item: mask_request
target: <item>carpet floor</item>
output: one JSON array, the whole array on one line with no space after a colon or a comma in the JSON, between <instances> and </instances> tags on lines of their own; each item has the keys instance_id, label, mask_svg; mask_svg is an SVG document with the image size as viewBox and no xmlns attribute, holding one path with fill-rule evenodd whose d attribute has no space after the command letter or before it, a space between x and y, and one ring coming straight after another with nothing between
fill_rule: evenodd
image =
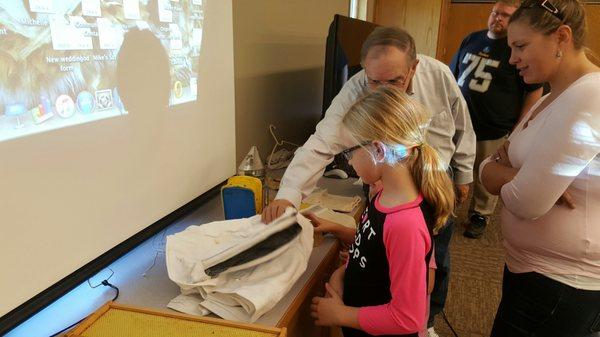
<instances>
[{"instance_id":1,"label":"carpet floor","mask_svg":"<svg viewBox=\"0 0 600 337\"><path fill-rule=\"evenodd\" d=\"M502 236L499 224L499 211L502 206L500 201L482 237L478 239L471 239L463 236L470 198L456 210L457 219L450 245L451 263L451 272L448 297L444 311L449 322L460 337L489 337L495 314L501 295L502 272L504 264L504 250L502 246ZM437 315L435 323L435 330L442 337L455 337L443 319L442 315Z\"/></svg>"}]
</instances>

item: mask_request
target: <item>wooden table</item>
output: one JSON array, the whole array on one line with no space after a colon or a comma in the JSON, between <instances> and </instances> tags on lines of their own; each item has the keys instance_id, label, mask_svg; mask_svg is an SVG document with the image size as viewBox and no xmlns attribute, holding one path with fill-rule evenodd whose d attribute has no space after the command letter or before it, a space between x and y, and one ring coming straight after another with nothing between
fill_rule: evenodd
<instances>
[{"instance_id":1,"label":"wooden table","mask_svg":"<svg viewBox=\"0 0 600 337\"><path fill-rule=\"evenodd\" d=\"M332 335L339 335L339 329L332 329L325 327L319 327L314 324L314 320L310 315L310 305L314 296L323 296L325 289L324 285L329 279L334 270L340 265L339 254L340 242L332 236L327 235L320 246L316 247L313 251L311 259L315 258L318 262L315 268L310 268L314 261L309 261L309 267L303 276L309 276L301 279L297 282L302 284L301 290L295 295L293 301L288 306L280 320L277 322L276 327L286 327L288 336L294 337L315 336L328 337ZM318 186L327 188L329 193L341 195L362 195L362 185L351 185L356 179L351 179L344 181L334 179L322 178ZM365 207L364 197L363 201L350 213L358 223L361 215Z\"/></svg>"}]
</instances>

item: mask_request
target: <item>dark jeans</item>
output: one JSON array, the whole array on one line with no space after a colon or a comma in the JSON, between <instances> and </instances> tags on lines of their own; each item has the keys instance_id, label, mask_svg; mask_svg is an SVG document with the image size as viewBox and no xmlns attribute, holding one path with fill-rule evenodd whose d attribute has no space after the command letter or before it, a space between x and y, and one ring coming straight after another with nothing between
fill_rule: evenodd
<instances>
[{"instance_id":1,"label":"dark jeans","mask_svg":"<svg viewBox=\"0 0 600 337\"><path fill-rule=\"evenodd\" d=\"M517 274L510 272L505 266L504 271L501 302L499 306L490 337L574 337L597 336L600 329L600 291L580 290L551 279L534 272Z\"/></svg>"},{"instance_id":2,"label":"dark jeans","mask_svg":"<svg viewBox=\"0 0 600 337\"><path fill-rule=\"evenodd\" d=\"M430 310L427 327L432 327L434 324L434 317L443 310L446 300L448 291L450 268L450 262L449 245L454 229L454 219L450 218L443 229L442 228L434 238L435 259L437 267L435 274L435 282L433 290L430 297Z\"/></svg>"}]
</instances>

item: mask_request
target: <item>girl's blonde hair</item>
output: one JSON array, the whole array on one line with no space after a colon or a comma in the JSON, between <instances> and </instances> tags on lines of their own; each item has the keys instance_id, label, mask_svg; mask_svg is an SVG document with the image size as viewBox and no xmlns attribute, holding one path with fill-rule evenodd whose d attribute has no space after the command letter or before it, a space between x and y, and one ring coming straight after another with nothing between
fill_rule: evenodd
<instances>
[{"instance_id":1,"label":"girl's blonde hair","mask_svg":"<svg viewBox=\"0 0 600 337\"><path fill-rule=\"evenodd\" d=\"M453 211L455 203L455 195L452 182L436 150L429 146L425 140L426 129L429 119L429 115L423 107L409 98L407 94L394 87L384 86L371 91L354 103L349 109L342 122L359 144L368 141L379 140L388 146L392 151L400 145L413 149L411 155L401 161L408 166L414 181L427 202L433 207L436 218L434 228L434 233L441 229ZM385 161L390 164L395 164L387 160Z\"/></svg>"}]
</instances>

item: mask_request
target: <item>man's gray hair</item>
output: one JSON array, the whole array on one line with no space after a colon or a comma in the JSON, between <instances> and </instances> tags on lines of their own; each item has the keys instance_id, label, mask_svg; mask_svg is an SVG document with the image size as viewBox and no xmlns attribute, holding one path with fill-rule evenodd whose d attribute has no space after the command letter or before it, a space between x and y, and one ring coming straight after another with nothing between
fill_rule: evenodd
<instances>
[{"instance_id":1,"label":"man's gray hair","mask_svg":"<svg viewBox=\"0 0 600 337\"><path fill-rule=\"evenodd\" d=\"M412 60L416 60L416 49L414 39L406 30L396 27L376 27L371 33L364 42L361 49L361 62L364 61L367 54L372 47L379 46L394 46L407 54Z\"/></svg>"}]
</instances>

